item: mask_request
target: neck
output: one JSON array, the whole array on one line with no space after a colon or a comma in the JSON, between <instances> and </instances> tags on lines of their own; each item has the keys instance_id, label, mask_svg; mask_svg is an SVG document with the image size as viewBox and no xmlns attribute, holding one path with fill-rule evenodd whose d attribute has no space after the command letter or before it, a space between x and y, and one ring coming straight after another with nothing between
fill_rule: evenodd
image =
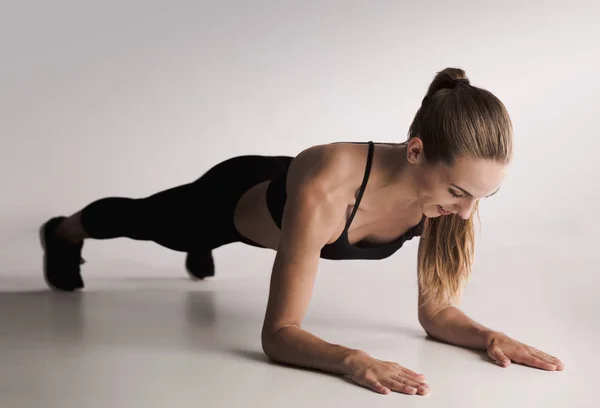
<instances>
[{"instance_id":1,"label":"neck","mask_svg":"<svg viewBox=\"0 0 600 408\"><path fill-rule=\"evenodd\" d=\"M415 172L415 166L408 162L406 155L407 145L403 144L392 150L386 159L385 167L390 169L386 185L390 188L392 198L408 206L417 204L419 200L419 191L417 179Z\"/></svg>"}]
</instances>

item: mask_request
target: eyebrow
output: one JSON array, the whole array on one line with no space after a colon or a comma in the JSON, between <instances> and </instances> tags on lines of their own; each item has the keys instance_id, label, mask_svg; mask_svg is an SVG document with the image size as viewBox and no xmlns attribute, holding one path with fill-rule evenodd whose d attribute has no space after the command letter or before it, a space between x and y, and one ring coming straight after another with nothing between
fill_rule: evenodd
<instances>
[{"instance_id":1,"label":"eyebrow","mask_svg":"<svg viewBox=\"0 0 600 408\"><path fill-rule=\"evenodd\" d=\"M460 190L465 194L471 197L473 197L473 195L464 189L457 185L452 183L452 187L453 186ZM486 196L486 197L490 197L494 195L498 192L500 188L498 187L494 192Z\"/></svg>"}]
</instances>

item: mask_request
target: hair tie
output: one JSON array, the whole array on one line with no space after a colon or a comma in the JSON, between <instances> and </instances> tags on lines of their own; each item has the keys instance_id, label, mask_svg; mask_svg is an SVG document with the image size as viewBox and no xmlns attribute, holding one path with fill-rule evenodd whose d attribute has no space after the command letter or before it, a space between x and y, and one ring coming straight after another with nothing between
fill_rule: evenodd
<instances>
[{"instance_id":1,"label":"hair tie","mask_svg":"<svg viewBox=\"0 0 600 408\"><path fill-rule=\"evenodd\" d=\"M453 79L451 83L453 86L450 88L445 88L448 89L452 89L456 87L461 84L470 85L470 80L466 78L456 78L458 79ZM423 98L421 106L422 105L423 106L428 100L432 98L433 94L428 94Z\"/></svg>"}]
</instances>

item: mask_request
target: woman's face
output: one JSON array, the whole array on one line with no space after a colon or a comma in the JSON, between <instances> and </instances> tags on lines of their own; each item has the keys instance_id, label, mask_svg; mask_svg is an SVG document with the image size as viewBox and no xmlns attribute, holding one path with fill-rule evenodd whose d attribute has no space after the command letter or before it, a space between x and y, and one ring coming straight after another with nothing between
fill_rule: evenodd
<instances>
[{"instance_id":1,"label":"woman's face","mask_svg":"<svg viewBox=\"0 0 600 408\"><path fill-rule=\"evenodd\" d=\"M464 219L469 218L478 200L484 197L489 197L497 192L507 169L507 165L494 161L464 157L457 160L452 167L444 164L431 165L425 164L420 165L416 174L419 199L423 214L430 218L453 214L457 214Z\"/></svg>"}]
</instances>

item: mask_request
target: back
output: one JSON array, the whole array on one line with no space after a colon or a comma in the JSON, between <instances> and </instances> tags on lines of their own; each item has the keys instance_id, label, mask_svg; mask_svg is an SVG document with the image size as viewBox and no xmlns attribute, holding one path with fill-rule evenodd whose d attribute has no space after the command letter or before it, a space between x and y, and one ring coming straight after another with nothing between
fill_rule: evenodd
<instances>
[{"instance_id":1,"label":"back","mask_svg":"<svg viewBox=\"0 0 600 408\"><path fill-rule=\"evenodd\" d=\"M258 244L275 250L280 246L279 241L282 234L281 227L284 216L284 209L293 197L314 197L318 195L323 205L329 199L336 197L346 203L333 215L339 224L339 228L332 230L331 235L340 236L344 226L342 220L347 214L348 205L352 204L358 188L363 178L367 150L365 146L334 144L312 146L300 153L296 157L270 156L263 158L270 161L276 160L281 166L281 170L254 186L241 197L237 204L234 216L235 226L244 237Z\"/></svg>"}]
</instances>

